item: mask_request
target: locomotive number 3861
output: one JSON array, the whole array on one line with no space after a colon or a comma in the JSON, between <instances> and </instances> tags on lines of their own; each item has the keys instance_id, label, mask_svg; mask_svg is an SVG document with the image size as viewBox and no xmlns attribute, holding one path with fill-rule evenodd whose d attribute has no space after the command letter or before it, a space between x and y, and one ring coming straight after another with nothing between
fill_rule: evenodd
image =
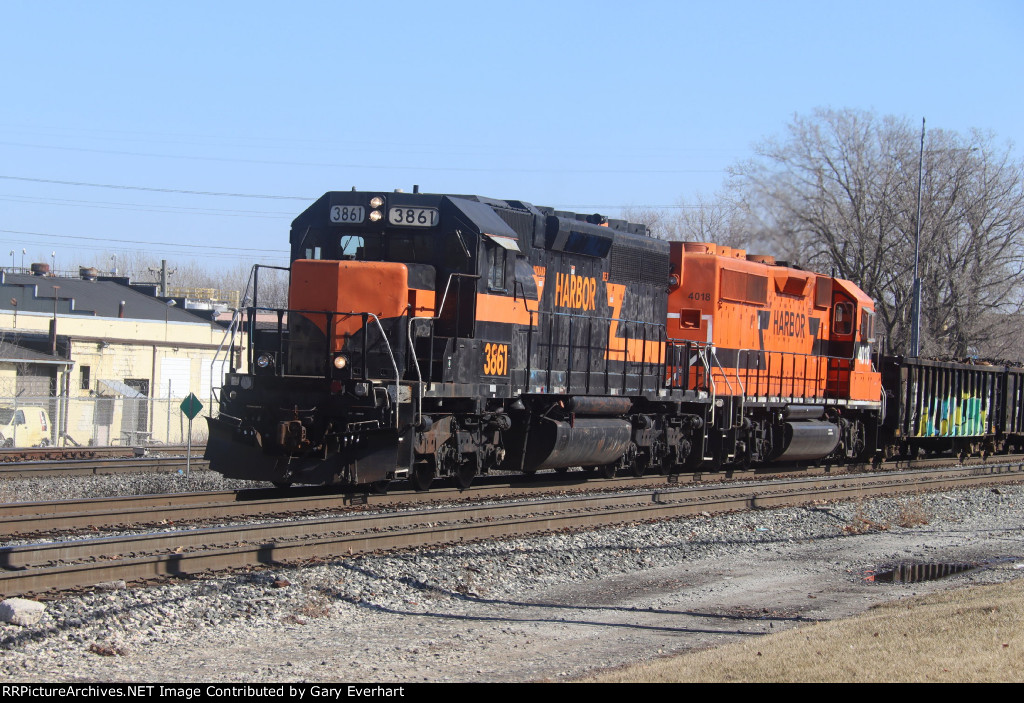
<instances>
[{"instance_id":1,"label":"locomotive number 3861","mask_svg":"<svg viewBox=\"0 0 1024 703\"><path fill-rule=\"evenodd\" d=\"M508 371L508 344L486 343L484 350L484 356L483 375L506 375Z\"/></svg>"}]
</instances>

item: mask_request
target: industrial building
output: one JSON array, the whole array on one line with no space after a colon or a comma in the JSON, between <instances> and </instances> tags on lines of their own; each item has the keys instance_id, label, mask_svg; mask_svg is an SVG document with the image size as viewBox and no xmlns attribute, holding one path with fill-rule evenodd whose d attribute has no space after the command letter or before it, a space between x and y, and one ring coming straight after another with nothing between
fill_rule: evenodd
<instances>
[{"instance_id":1,"label":"industrial building","mask_svg":"<svg viewBox=\"0 0 1024 703\"><path fill-rule=\"evenodd\" d=\"M182 399L193 392L208 410L228 364L224 324L213 322L213 309L192 311L188 298L158 298L155 285L140 289L123 277L101 276L93 269L82 269L78 278L51 276L46 265L36 264L33 273L0 271L0 435L7 446L27 446L29 426L37 418L49 419L42 444L75 446L124 444L135 446L186 441L188 423L178 407ZM201 440L205 435L205 422L196 422L192 439Z\"/></svg>"}]
</instances>

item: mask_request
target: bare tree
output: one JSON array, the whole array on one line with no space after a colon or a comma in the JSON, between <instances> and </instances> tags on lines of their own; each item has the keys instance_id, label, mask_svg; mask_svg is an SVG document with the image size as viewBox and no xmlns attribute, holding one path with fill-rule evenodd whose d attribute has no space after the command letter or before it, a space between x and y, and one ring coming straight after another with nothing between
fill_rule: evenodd
<instances>
[{"instance_id":1,"label":"bare tree","mask_svg":"<svg viewBox=\"0 0 1024 703\"><path fill-rule=\"evenodd\" d=\"M645 207L625 207L620 210L619 217L632 223L643 224L647 226L652 236L658 239L671 240L678 239L679 215L668 209Z\"/></svg>"},{"instance_id":2,"label":"bare tree","mask_svg":"<svg viewBox=\"0 0 1024 703\"><path fill-rule=\"evenodd\" d=\"M685 200L681 202L682 208L677 224L678 239L685 241L710 242L738 248L754 249L761 245L748 218L748 214L742 203L731 197L729 193L723 192L711 197L698 193L691 202Z\"/></svg>"},{"instance_id":3,"label":"bare tree","mask_svg":"<svg viewBox=\"0 0 1024 703\"><path fill-rule=\"evenodd\" d=\"M744 208L754 238L772 242L774 249L797 264L854 281L876 300L889 351L906 352L909 334L917 211L916 207L920 132L906 120L853 110L819 110L809 117L796 116L783 139L766 140L756 148L756 157L732 168L731 197ZM1010 161L1010 147L996 149L991 138L976 132L965 139L952 132L932 131L925 149L922 207L920 271L924 286L922 351L929 354L964 356L975 351L996 352L999 328L1005 316L1021 310L1020 286L1024 281L1024 256L1019 239L1024 227L1024 199L1021 164Z\"/></svg>"},{"instance_id":4,"label":"bare tree","mask_svg":"<svg viewBox=\"0 0 1024 703\"><path fill-rule=\"evenodd\" d=\"M742 248L752 241L744 209L723 192L711 198L698 193L691 202L682 198L677 205L671 208L658 209L647 207L628 207L621 210L620 216L628 221L647 225L653 237L671 241L711 242Z\"/></svg>"}]
</instances>

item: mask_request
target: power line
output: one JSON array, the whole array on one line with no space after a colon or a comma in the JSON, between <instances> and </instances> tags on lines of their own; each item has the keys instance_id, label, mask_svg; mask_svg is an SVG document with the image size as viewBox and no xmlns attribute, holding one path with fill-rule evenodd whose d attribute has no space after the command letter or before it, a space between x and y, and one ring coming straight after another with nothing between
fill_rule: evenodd
<instances>
[{"instance_id":1,"label":"power line","mask_svg":"<svg viewBox=\"0 0 1024 703\"><path fill-rule=\"evenodd\" d=\"M288 200L297 200L309 203L316 199L311 197L262 194L248 194L149 187L118 184L106 184L0 175L0 179L41 183L126 190L224 197ZM584 210L589 209L651 209L660 210L683 209L702 209L701 205L661 205L609 204L550 204L549 207ZM262 211L221 210L221 212L256 213L270 215L291 216L291 213L277 213ZM87 201L65 200L72 203L102 202L104 201ZM205 210L201 208L179 207L183 210ZM123 205L131 207L130 203L105 203L113 205ZM162 206L178 209L178 206ZM147 210L141 205L138 209ZM217 214L214 210L209 214ZM151 210L157 212L162 210Z\"/></svg>"},{"instance_id":2,"label":"power line","mask_svg":"<svg viewBox=\"0 0 1024 703\"><path fill-rule=\"evenodd\" d=\"M205 244L200 245L163 242L156 244L152 242L136 240L112 239L108 237L92 237L81 235L62 235L56 234L14 230L0 229L0 233L45 237L60 239L103 242L110 244L133 244L151 246L163 246L206 251L212 250L222 250L234 252L252 252L251 248L230 247ZM283 250L277 250L277 253L288 253ZM273 253L272 249L266 253Z\"/></svg>"},{"instance_id":3,"label":"power line","mask_svg":"<svg viewBox=\"0 0 1024 703\"><path fill-rule=\"evenodd\" d=\"M294 213L216 209L166 205L156 207L129 203L34 197L5 194L0 196L0 201L64 206L73 207L80 207L175 214L189 214L231 217L248 217L266 219L294 219Z\"/></svg>"},{"instance_id":4,"label":"power line","mask_svg":"<svg viewBox=\"0 0 1024 703\"><path fill-rule=\"evenodd\" d=\"M125 185L56 180L4 175L0 175L0 179L53 184L140 191L224 197L233 197L263 199L290 200L296 200L310 202L315 199L307 196L290 196L259 194L247 194L223 192L202 191Z\"/></svg>"},{"instance_id":5,"label":"power line","mask_svg":"<svg viewBox=\"0 0 1024 703\"><path fill-rule=\"evenodd\" d=\"M69 147L8 142L0 142L0 145L17 147L144 157L151 158L163 158L279 166L321 167L372 170L417 171L435 172L524 173L549 173L558 174L583 173L588 174L607 173L630 174L677 174L724 173L725 169L663 169L579 168L544 168L425 166L336 163L265 160L205 156L152 153L112 150L92 149L81 147Z\"/></svg>"}]
</instances>

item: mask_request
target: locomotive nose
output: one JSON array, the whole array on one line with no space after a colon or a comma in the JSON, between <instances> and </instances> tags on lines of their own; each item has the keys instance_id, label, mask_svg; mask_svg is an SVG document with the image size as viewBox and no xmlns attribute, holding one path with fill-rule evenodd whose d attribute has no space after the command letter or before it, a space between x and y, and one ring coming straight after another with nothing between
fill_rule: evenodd
<instances>
[{"instance_id":1,"label":"locomotive nose","mask_svg":"<svg viewBox=\"0 0 1024 703\"><path fill-rule=\"evenodd\" d=\"M298 260L293 263L289 303L289 353L285 362L288 373L303 375L329 374L335 379L364 378L393 378L402 372L404 338L399 321L409 314L410 294L408 265L392 262Z\"/></svg>"},{"instance_id":2,"label":"locomotive nose","mask_svg":"<svg viewBox=\"0 0 1024 703\"><path fill-rule=\"evenodd\" d=\"M342 352L346 342L363 327L362 313L370 313L382 321L400 317L406 313L409 297L409 270L405 264L392 262L297 260L292 264L292 283L290 289L289 308L294 311L309 311L300 313L325 335L331 338L330 352ZM328 331L328 316L313 311L335 312L331 320L332 329Z\"/></svg>"}]
</instances>

